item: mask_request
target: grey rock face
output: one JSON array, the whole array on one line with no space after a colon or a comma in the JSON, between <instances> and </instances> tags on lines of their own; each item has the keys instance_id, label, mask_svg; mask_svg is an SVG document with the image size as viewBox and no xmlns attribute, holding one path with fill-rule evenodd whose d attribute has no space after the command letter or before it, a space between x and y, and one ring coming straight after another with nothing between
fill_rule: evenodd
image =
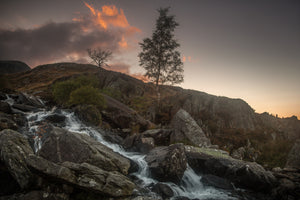
<instances>
[{"instance_id":1,"label":"grey rock face","mask_svg":"<svg viewBox=\"0 0 300 200\"><path fill-rule=\"evenodd\" d=\"M289 153L287 160L286 167L291 168L293 168L300 169L300 140L298 140L293 146Z\"/></svg>"},{"instance_id":2,"label":"grey rock face","mask_svg":"<svg viewBox=\"0 0 300 200\"><path fill-rule=\"evenodd\" d=\"M265 192L269 191L273 188L276 183L276 179L271 172L267 171L260 165L254 162L246 162L239 160L234 159L230 157L212 149L208 149L192 147L186 147L186 153L189 165L197 172L211 174L227 179L235 184L236 186L256 191Z\"/></svg>"},{"instance_id":3,"label":"grey rock face","mask_svg":"<svg viewBox=\"0 0 300 200\"><path fill-rule=\"evenodd\" d=\"M0 152L1 152L0 156L1 160L4 164L12 176L17 182L22 189L26 189L31 185L32 175L25 162L28 156L34 153L30 146L27 140L24 136L17 132L12 130L7 129L0 132Z\"/></svg>"},{"instance_id":4,"label":"grey rock face","mask_svg":"<svg viewBox=\"0 0 300 200\"><path fill-rule=\"evenodd\" d=\"M59 182L71 185L85 190L110 196L117 197L131 195L135 186L127 177L116 171L112 172L108 172L97 167L87 163L83 163L79 164L70 162L65 162L60 165L54 163L33 155L28 157L26 161L29 167L36 172L46 177L54 179Z\"/></svg>"},{"instance_id":5,"label":"grey rock face","mask_svg":"<svg viewBox=\"0 0 300 200\"><path fill-rule=\"evenodd\" d=\"M174 133L171 134L170 142L172 143L177 142L182 142L187 144L191 144L197 146L203 147L210 146L210 141L205 135L203 131L198 125L195 121L190 115L189 113L182 109L180 109L173 118L171 122L171 126L174 130Z\"/></svg>"},{"instance_id":6,"label":"grey rock face","mask_svg":"<svg viewBox=\"0 0 300 200\"><path fill-rule=\"evenodd\" d=\"M39 150L39 155L48 160L57 163L61 163L65 161L68 161L76 163L81 163L85 162L96 166L104 170L111 171L118 171L126 175L130 166L130 161L122 156L114 152L110 149L95 140L87 135L84 135L67 131L60 128L54 127L50 132L45 140L43 145L40 151Z\"/></svg>"},{"instance_id":7,"label":"grey rock face","mask_svg":"<svg viewBox=\"0 0 300 200\"><path fill-rule=\"evenodd\" d=\"M177 183L180 181L187 166L187 162L184 150L184 145L182 144L175 144L173 145L167 146L157 147L150 151L146 158L145 158L148 163L150 171L152 175L152 176L161 181L171 181Z\"/></svg>"}]
</instances>

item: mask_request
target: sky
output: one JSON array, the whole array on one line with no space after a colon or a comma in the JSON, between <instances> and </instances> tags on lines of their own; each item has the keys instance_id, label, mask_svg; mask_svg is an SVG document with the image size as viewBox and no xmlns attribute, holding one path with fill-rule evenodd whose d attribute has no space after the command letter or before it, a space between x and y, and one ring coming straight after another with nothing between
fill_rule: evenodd
<instances>
[{"instance_id":1,"label":"sky","mask_svg":"<svg viewBox=\"0 0 300 200\"><path fill-rule=\"evenodd\" d=\"M90 63L86 49L99 47L112 51L114 55L109 62L110 69L129 74L138 78L142 78L143 70L139 65L138 54L141 50L139 43L143 38L150 37L155 27L155 21L158 16L157 8L170 7L170 14L175 15L176 19L180 24L175 31L175 37L181 45L179 49L184 63L184 82L180 86L184 88L197 90L219 96L244 99L257 113L267 112L280 117L288 117L296 114L300 120L300 0L253 0L249 1L237 0L130 0L0 0L0 60L22 60L32 68L38 65L59 62L69 62Z\"/></svg>"}]
</instances>

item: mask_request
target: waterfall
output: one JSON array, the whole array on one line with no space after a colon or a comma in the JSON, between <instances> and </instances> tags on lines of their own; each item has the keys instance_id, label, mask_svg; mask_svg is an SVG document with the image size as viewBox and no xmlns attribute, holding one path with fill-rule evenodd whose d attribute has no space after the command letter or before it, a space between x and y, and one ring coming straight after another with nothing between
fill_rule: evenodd
<instances>
[{"instance_id":1,"label":"waterfall","mask_svg":"<svg viewBox=\"0 0 300 200\"><path fill-rule=\"evenodd\" d=\"M110 148L115 152L119 153L125 157L130 159L137 163L139 170L131 175L137 177L141 182L140 186L144 187L146 188L159 182L152 178L151 178L148 165L144 158L145 158L145 155L135 152L129 152L125 151L122 147L116 144L111 143L104 140L101 133L105 131L101 129L95 129L91 127L84 125L81 121L77 119L73 112L63 111L59 112L65 116L66 116L66 126L63 128L69 131L76 132L82 134L86 134L95 139L104 145ZM200 199L223 199L237 199L230 196L228 192L211 187L204 187L201 182L201 177L194 172L191 167L187 166L187 168L184 174L180 185L168 182L163 183L167 185L173 190L174 194L173 200L177 196L182 196L187 197L191 199L199 198ZM42 142L39 136L38 131L39 122L43 121L46 117L54 113L55 109L47 111L45 110L31 113L27 113L29 131L34 137L35 145L34 143L35 152L39 151L42 145Z\"/></svg>"}]
</instances>

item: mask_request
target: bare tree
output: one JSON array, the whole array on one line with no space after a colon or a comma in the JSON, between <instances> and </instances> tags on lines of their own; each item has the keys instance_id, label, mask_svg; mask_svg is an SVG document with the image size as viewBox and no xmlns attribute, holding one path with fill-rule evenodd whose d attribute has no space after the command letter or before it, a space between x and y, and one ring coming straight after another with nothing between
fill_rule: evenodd
<instances>
[{"instance_id":1,"label":"bare tree","mask_svg":"<svg viewBox=\"0 0 300 200\"><path fill-rule=\"evenodd\" d=\"M112 52L108 50L104 50L100 48L92 49L88 48L90 49L87 49L88 54L89 56L93 61L95 63L99 66L97 67L102 67L104 65L109 66L106 63L111 56L112 54Z\"/></svg>"}]
</instances>

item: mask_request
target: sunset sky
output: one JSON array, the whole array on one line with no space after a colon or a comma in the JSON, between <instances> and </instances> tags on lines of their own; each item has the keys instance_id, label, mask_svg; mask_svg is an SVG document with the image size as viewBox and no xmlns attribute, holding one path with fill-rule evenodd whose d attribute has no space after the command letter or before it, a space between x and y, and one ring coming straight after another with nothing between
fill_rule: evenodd
<instances>
[{"instance_id":1,"label":"sunset sky","mask_svg":"<svg viewBox=\"0 0 300 200\"><path fill-rule=\"evenodd\" d=\"M71 62L90 63L85 49L99 47L113 51L113 57L109 63L112 69L138 77L144 72L139 65L138 55L140 48L138 44L144 37L150 37L155 26L155 21L158 16L157 9L161 7L170 7L170 12L175 15L180 25L176 31L176 37L181 45L180 49L184 63L184 70L185 80L181 87L189 89L193 89L220 96L243 99L258 113L267 112L284 117L295 115L300 119L300 1L296 0L267 1L261 0L244 1L240 0L115 0L108 1L95 0L0 0L0 60L19 60L23 61L32 67L42 64L57 62Z\"/></svg>"}]
</instances>

